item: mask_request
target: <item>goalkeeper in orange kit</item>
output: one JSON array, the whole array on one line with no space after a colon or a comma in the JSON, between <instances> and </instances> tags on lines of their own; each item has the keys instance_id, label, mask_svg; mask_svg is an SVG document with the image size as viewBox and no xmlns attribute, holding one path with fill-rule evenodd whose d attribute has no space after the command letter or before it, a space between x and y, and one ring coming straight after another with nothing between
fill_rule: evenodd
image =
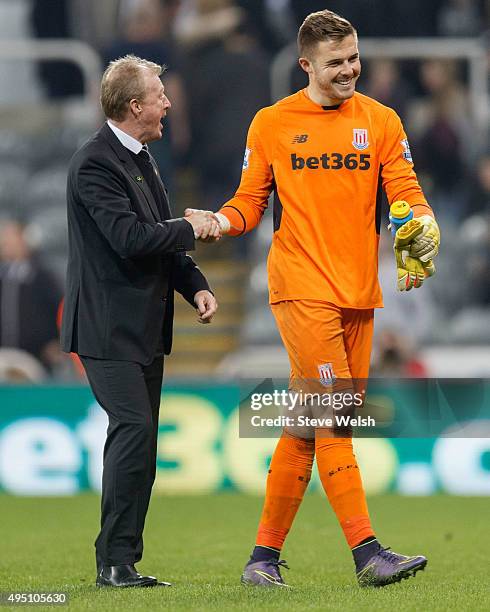
<instances>
[{"instance_id":1,"label":"goalkeeper in orange kit","mask_svg":"<svg viewBox=\"0 0 490 612\"><path fill-rule=\"evenodd\" d=\"M216 213L223 234L240 235L253 229L261 219L272 191L274 195L274 232L268 262L270 304L291 364L290 388L297 391L328 387L331 391L342 380L344 390L359 388L359 382L368 378L375 308L383 306L377 275L377 256L381 218L381 194L384 189L390 203L402 200L409 204L415 218L396 232L394 243L399 289L403 291L420 287L427 276L434 274L433 257L437 254L440 238L436 222L415 175L408 140L398 115L391 109L354 90L361 70L355 27L337 14L327 10L308 15L298 32L299 62L309 79L308 87L258 112L249 129L241 181L235 196ZM372 528L360 474L353 450L351 429L331 427L305 431L285 428L270 463L264 506L252 555L241 576L244 584L283 587L280 553L310 479L315 456L322 484L353 554L358 582L362 586L383 586L413 575L428 563L424 556L403 556L380 546Z\"/></svg>"}]
</instances>

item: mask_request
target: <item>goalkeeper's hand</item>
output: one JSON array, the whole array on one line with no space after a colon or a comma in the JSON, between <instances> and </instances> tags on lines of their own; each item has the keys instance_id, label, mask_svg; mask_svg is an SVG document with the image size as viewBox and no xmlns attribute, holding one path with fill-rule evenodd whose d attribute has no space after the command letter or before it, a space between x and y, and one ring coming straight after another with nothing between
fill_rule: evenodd
<instances>
[{"instance_id":1,"label":"goalkeeper's hand","mask_svg":"<svg viewBox=\"0 0 490 612\"><path fill-rule=\"evenodd\" d=\"M429 215L424 215L412 219L422 227L422 231L414 237L410 247L410 255L419 259L423 262L427 262L435 257L439 251L440 239L440 231L437 223L434 218Z\"/></svg>"},{"instance_id":2,"label":"goalkeeper's hand","mask_svg":"<svg viewBox=\"0 0 490 612\"><path fill-rule=\"evenodd\" d=\"M425 279L435 274L435 268L434 264L431 260L427 262L423 262L419 259L411 257L407 250L399 249L395 249L395 254L397 269L397 287L399 291L408 291L412 289L421 287Z\"/></svg>"},{"instance_id":3,"label":"goalkeeper's hand","mask_svg":"<svg viewBox=\"0 0 490 612\"><path fill-rule=\"evenodd\" d=\"M435 267L431 258L426 256L434 251L434 249L428 249L429 240L425 241L422 248L416 241L429 235L429 230L425 228L428 224L424 219L418 218L414 218L406 223L398 229L395 235L394 248L397 270L397 286L399 291L408 291L412 288L417 288L421 286L426 278L432 276L435 272ZM439 231L436 223L431 217L427 217L434 221L435 229L437 234L437 249L439 242ZM414 256L414 250L417 252L423 251L422 257ZM432 235L436 235L433 231Z\"/></svg>"}]
</instances>

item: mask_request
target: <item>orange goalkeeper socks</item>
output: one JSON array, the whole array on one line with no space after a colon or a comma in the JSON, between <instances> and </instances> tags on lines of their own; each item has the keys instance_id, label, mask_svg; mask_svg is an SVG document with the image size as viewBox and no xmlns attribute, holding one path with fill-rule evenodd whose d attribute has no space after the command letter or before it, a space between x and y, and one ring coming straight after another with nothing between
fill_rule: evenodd
<instances>
[{"instance_id":1,"label":"orange goalkeeper socks","mask_svg":"<svg viewBox=\"0 0 490 612\"><path fill-rule=\"evenodd\" d=\"M359 470L353 450L352 438L342 438L322 437L329 434L323 430L319 430L316 435L315 444L316 459L321 482L346 538L348 545L352 548L368 538L374 536L370 521L365 495Z\"/></svg>"},{"instance_id":2,"label":"orange goalkeeper socks","mask_svg":"<svg viewBox=\"0 0 490 612\"><path fill-rule=\"evenodd\" d=\"M371 525L364 491L357 463L354 455L351 438L335 438L323 437L326 432L320 431L314 441L304 440L284 433L279 441L271 461L267 483L265 500L256 540L256 546L280 550L290 529L311 477L311 471L315 453L320 477L327 496L344 532L348 545L352 548L374 535Z\"/></svg>"},{"instance_id":3,"label":"orange goalkeeper socks","mask_svg":"<svg viewBox=\"0 0 490 612\"><path fill-rule=\"evenodd\" d=\"M272 458L268 474L265 500L256 540L256 545L280 550L290 529L311 477L311 473L315 450L315 441L294 437L284 432L278 443Z\"/></svg>"}]
</instances>

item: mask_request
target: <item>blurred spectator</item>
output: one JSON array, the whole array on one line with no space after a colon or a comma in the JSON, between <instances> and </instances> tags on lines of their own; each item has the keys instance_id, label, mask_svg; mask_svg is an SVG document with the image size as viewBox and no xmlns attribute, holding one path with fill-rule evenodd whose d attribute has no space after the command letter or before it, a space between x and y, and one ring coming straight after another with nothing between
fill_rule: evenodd
<instances>
[{"instance_id":1,"label":"blurred spectator","mask_svg":"<svg viewBox=\"0 0 490 612\"><path fill-rule=\"evenodd\" d=\"M443 113L459 130L468 127L468 122L465 118L469 113L468 95L467 90L459 77L459 63L449 59L431 59L423 62L420 66L420 80L423 93L421 98L412 100L411 117L414 129L419 133L426 130L433 121L435 117ZM468 133L468 139L472 134Z\"/></svg>"},{"instance_id":2,"label":"blurred spectator","mask_svg":"<svg viewBox=\"0 0 490 612\"><path fill-rule=\"evenodd\" d=\"M254 38L260 41L260 46L271 55L277 53L284 45L288 43L291 35L293 35L294 29L290 16L286 10L287 0L275 0L267 2L267 0L237 0L237 4L246 14L247 26Z\"/></svg>"},{"instance_id":3,"label":"blurred spectator","mask_svg":"<svg viewBox=\"0 0 490 612\"><path fill-rule=\"evenodd\" d=\"M35 357L23 350L0 347L0 384L29 384L46 382L47 374L43 366Z\"/></svg>"},{"instance_id":4,"label":"blurred spectator","mask_svg":"<svg viewBox=\"0 0 490 612\"><path fill-rule=\"evenodd\" d=\"M464 166L461 140L456 128L446 111L447 107L443 99L434 100L433 110L435 115L418 142L417 153L418 168L423 172L427 172L433 181L434 188L437 192L443 194L453 192L461 183L464 172ZM458 217L461 211L455 211Z\"/></svg>"},{"instance_id":5,"label":"blurred spectator","mask_svg":"<svg viewBox=\"0 0 490 612\"><path fill-rule=\"evenodd\" d=\"M53 371L62 358L59 346L56 322L57 311L61 296L60 290L51 273L44 269L32 252L26 240L24 226L16 221L2 222L0 229L0 347L18 348L28 352L40 360L47 369Z\"/></svg>"},{"instance_id":6,"label":"blurred spectator","mask_svg":"<svg viewBox=\"0 0 490 612\"><path fill-rule=\"evenodd\" d=\"M486 212L468 218L461 226L457 242L461 245L461 260L463 264L462 306L472 305L490 307L490 211L487 207Z\"/></svg>"},{"instance_id":7,"label":"blurred spectator","mask_svg":"<svg viewBox=\"0 0 490 612\"><path fill-rule=\"evenodd\" d=\"M365 94L394 109L404 121L407 105L410 99L410 89L406 81L402 78L398 64L394 60L388 59L369 60L368 67L368 72L367 85L365 89Z\"/></svg>"},{"instance_id":8,"label":"blurred spectator","mask_svg":"<svg viewBox=\"0 0 490 612\"><path fill-rule=\"evenodd\" d=\"M170 192L173 192L173 173L175 157L180 158L186 153L190 142L190 127L187 110L187 102L183 82L178 70L176 56L169 33L170 28L168 21L175 3L164 3L160 0L134 0L126 5L126 10L122 13L121 33L103 53L104 67L111 61L129 53L168 67L163 77L166 93L172 104L168 120L170 137L151 144L152 153L157 160Z\"/></svg>"},{"instance_id":9,"label":"blurred spectator","mask_svg":"<svg viewBox=\"0 0 490 612\"><path fill-rule=\"evenodd\" d=\"M291 6L297 22L298 27L309 13L327 8L341 15L350 21L363 37L430 36L435 35L437 15L440 7L444 0L412 0L408 2L404 0L378 0L367 2L352 2L352 0L332 0L328 2L321 0L311 0L307 2L300 0L291 0Z\"/></svg>"},{"instance_id":10,"label":"blurred spectator","mask_svg":"<svg viewBox=\"0 0 490 612\"><path fill-rule=\"evenodd\" d=\"M176 35L180 43L187 48L200 46L212 41L218 41L224 38L238 26L245 19L245 13L231 0L193 0L186 3L176 24Z\"/></svg>"},{"instance_id":11,"label":"blurred spectator","mask_svg":"<svg viewBox=\"0 0 490 612\"><path fill-rule=\"evenodd\" d=\"M231 2L224 0L198 0L197 5L198 13L190 18L179 34L187 57L185 75L189 95L193 132L192 165L199 173L199 207L215 209L234 194L239 182L248 126L258 109L270 103L268 75L269 67L267 59L257 41L247 29L243 11Z\"/></svg>"},{"instance_id":12,"label":"blurred spectator","mask_svg":"<svg viewBox=\"0 0 490 612\"><path fill-rule=\"evenodd\" d=\"M236 23L238 19L245 22L251 35L260 42L261 47L272 54L280 50L280 48L289 42L294 30L291 26L291 15L287 8L288 0L237 0L233 2L223 2L219 0L202 3L200 0L182 0L177 18L176 27L178 39L187 43L208 39L213 35L220 36L221 29L230 23ZM206 13L210 15L209 21L203 17ZM197 27L197 20L201 25Z\"/></svg>"},{"instance_id":13,"label":"blurred spectator","mask_svg":"<svg viewBox=\"0 0 490 612\"><path fill-rule=\"evenodd\" d=\"M423 179L430 180L424 184L429 195L441 204L440 215L448 220L458 221L462 214L461 208L463 181L466 169L464 159L471 149L473 139L472 135L474 128L468 118L470 114L467 93L457 74L457 64L450 60L435 59L423 62L420 69L422 85L426 96L411 103L409 111L409 132L415 134L414 143L416 166Z\"/></svg>"},{"instance_id":14,"label":"blurred spectator","mask_svg":"<svg viewBox=\"0 0 490 612\"><path fill-rule=\"evenodd\" d=\"M479 158L476 164L476 171L474 176L470 181L470 186L467 211L470 214L476 214L483 213L490 218L490 152Z\"/></svg>"},{"instance_id":15,"label":"blurred spectator","mask_svg":"<svg viewBox=\"0 0 490 612\"><path fill-rule=\"evenodd\" d=\"M411 336L398 330L384 330L375 337L373 349L373 359L370 374L371 377L404 378L424 378L430 376L427 367L423 361L417 354Z\"/></svg>"},{"instance_id":16,"label":"blurred spectator","mask_svg":"<svg viewBox=\"0 0 490 612\"><path fill-rule=\"evenodd\" d=\"M121 0L82 0L70 0L70 20L71 28L76 38L78 38L86 42L96 49L105 48L113 40L116 27L118 13L120 9Z\"/></svg>"},{"instance_id":17,"label":"blurred spectator","mask_svg":"<svg viewBox=\"0 0 490 612\"><path fill-rule=\"evenodd\" d=\"M470 37L478 35L481 31L482 19L479 9L478 3L473 0L446 0L439 13L437 21L437 29L439 34L443 36L466 37Z\"/></svg>"},{"instance_id":18,"label":"blurred spectator","mask_svg":"<svg viewBox=\"0 0 490 612\"><path fill-rule=\"evenodd\" d=\"M133 0L132 2L124 4L125 8L121 13L116 34L110 45L102 49L104 68L110 61L131 53L159 64L169 64L171 69L175 62L174 53L166 37L167 25L165 19L166 14L161 0Z\"/></svg>"},{"instance_id":19,"label":"blurred spectator","mask_svg":"<svg viewBox=\"0 0 490 612\"><path fill-rule=\"evenodd\" d=\"M33 0L31 18L33 34L38 38L72 38L69 15L69 0ZM71 62L61 61L40 61L39 66L39 76L46 90L47 96L52 99L63 99L69 97L82 95L84 90L82 73L78 67Z\"/></svg>"}]
</instances>

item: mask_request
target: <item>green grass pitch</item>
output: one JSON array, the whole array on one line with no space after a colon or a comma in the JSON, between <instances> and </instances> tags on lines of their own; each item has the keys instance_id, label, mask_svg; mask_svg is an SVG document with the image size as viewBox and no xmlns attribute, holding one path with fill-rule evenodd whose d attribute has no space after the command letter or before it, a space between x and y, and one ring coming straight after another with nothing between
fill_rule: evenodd
<instances>
[{"instance_id":1,"label":"green grass pitch","mask_svg":"<svg viewBox=\"0 0 490 612\"><path fill-rule=\"evenodd\" d=\"M403 582L380 589L361 589L356 585L351 555L325 498L317 493L307 496L297 517L283 554L291 568L283 574L294 589L268 590L242 587L239 583L240 572L251 550L262 502L261 498L229 493L196 497L153 497L147 522L144 560L137 568L174 583L172 589L112 590L95 588L93 543L98 521L98 497L91 495L68 498L18 498L0 496L1 535L0 590L29 592L66 591L70 599L68 609L73 610L218 610L262 610L415 611L451 610L466 611L490 610L490 557L490 499L437 496L429 498L377 497L370 498L370 509L375 528L383 544L405 554L425 553L429 560L426 570Z\"/></svg>"}]
</instances>

